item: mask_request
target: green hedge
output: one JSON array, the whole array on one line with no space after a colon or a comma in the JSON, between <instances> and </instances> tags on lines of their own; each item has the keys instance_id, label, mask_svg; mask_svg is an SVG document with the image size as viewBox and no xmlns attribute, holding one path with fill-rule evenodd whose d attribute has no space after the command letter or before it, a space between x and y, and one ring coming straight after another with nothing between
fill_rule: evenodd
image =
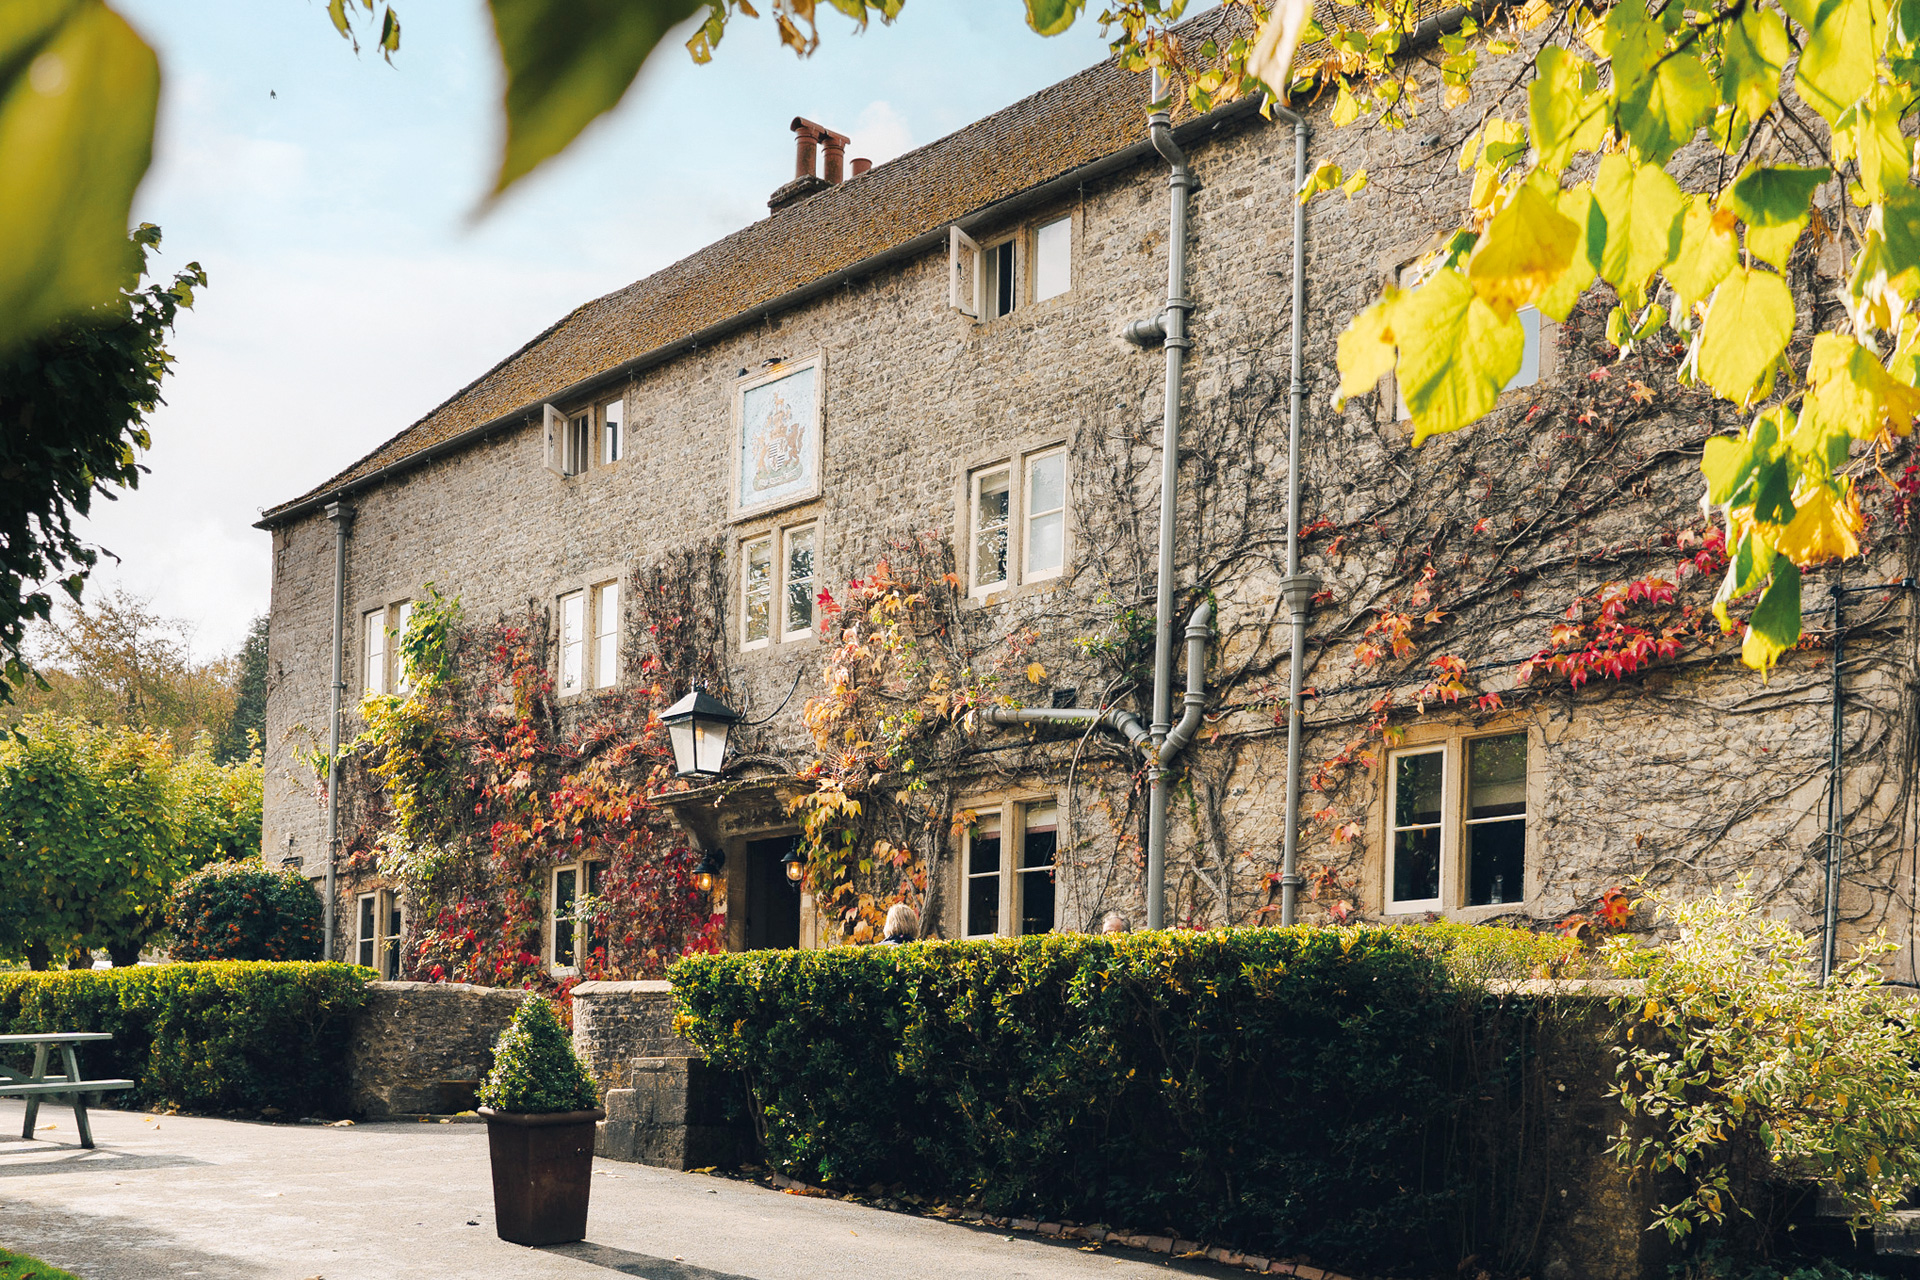
<instances>
[{"instance_id":1,"label":"green hedge","mask_svg":"<svg viewBox=\"0 0 1920 1280\"><path fill-rule=\"evenodd\" d=\"M166 916L171 955L181 960L316 960L321 957L325 910L311 883L296 868L269 869L260 858L212 863L185 877L170 893Z\"/></svg>"},{"instance_id":2,"label":"green hedge","mask_svg":"<svg viewBox=\"0 0 1920 1280\"><path fill-rule=\"evenodd\" d=\"M371 970L342 964L227 961L73 971L0 974L0 1028L13 1033L80 1030L111 1032L113 1042L80 1046L82 1069L88 1078L130 1078L139 1082L129 1101L144 1106L172 1104L186 1110L208 1112L255 1111L273 1107L290 1114L339 1111L345 1102L347 1044L355 1015L365 1003Z\"/></svg>"},{"instance_id":3,"label":"green hedge","mask_svg":"<svg viewBox=\"0 0 1920 1280\"><path fill-rule=\"evenodd\" d=\"M1044 1215L1334 1257L1348 1263L1407 1262L1443 1229L1453 1195L1436 1167L1434 1132L1455 1102L1450 1074L1460 1012L1476 1003L1447 973L1447 955L1461 941L1390 930L1299 928L1022 939L687 957L671 971L684 1033L716 1063L746 1073L768 1159L791 1172L856 1186L902 1183L919 1193L964 1198L996 1213Z\"/></svg>"}]
</instances>

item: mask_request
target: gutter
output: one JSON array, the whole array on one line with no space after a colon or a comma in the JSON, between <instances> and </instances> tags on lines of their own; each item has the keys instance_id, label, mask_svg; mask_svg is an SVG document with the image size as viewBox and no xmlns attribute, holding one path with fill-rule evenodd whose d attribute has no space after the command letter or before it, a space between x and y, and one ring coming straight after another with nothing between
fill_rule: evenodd
<instances>
[{"instance_id":1,"label":"gutter","mask_svg":"<svg viewBox=\"0 0 1920 1280\"><path fill-rule=\"evenodd\" d=\"M519 407L335 487L268 512L252 526L268 531L497 433L523 425L543 404L583 398L715 341L778 312L789 310L853 281L942 247L950 236L947 223L695 331ZM951 222L965 231L1048 202L1077 187L1131 167L1158 154L1153 140L1137 142ZM1239 99L1171 129L1175 139L1200 139L1258 108L1258 98Z\"/></svg>"}]
</instances>

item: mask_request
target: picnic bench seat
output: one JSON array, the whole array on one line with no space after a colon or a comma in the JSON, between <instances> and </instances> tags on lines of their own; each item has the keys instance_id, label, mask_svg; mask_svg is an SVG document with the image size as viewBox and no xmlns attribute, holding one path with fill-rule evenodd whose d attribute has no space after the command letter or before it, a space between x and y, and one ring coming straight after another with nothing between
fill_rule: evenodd
<instances>
[{"instance_id":1,"label":"picnic bench seat","mask_svg":"<svg viewBox=\"0 0 1920 1280\"><path fill-rule=\"evenodd\" d=\"M86 1111L86 1095L133 1088L135 1081L123 1079L84 1080L79 1070L75 1044L112 1040L112 1033L98 1032L0 1034L0 1050L10 1046L34 1047L34 1061L31 1073L23 1074L0 1063L0 1097L21 1097L27 1102L22 1139L32 1139L42 1097L67 1098L72 1106L82 1147L93 1148L94 1144ZM46 1067L50 1050L59 1048L66 1074L47 1079Z\"/></svg>"}]
</instances>

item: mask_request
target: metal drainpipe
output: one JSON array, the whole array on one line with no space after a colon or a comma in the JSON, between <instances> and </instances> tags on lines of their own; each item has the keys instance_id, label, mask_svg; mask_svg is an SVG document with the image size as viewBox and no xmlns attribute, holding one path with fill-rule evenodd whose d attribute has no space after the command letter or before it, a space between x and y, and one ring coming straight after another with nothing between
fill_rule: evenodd
<instances>
[{"instance_id":1,"label":"metal drainpipe","mask_svg":"<svg viewBox=\"0 0 1920 1280\"><path fill-rule=\"evenodd\" d=\"M1300 572L1300 454L1306 392L1303 367L1305 279L1305 207L1296 197L1293 220L1291 350L1291 399L1289 421L1287 515L1287 572L1280 585L1291 615L1291 642L1286 790L1281 887L1281 925L1296 923L1298 890L1303 882L1298 869L1305 639L1312 597L1322 585L1317 577ZM1295 143L1295 193L1306 183L1308 139L1305 118L1285 108L1275 106L1272 113L1291 124Z\"/></svg>"},{"instance_id":2,"label":"metal drainpipe","mask_svg":"<svg viewBox=\"0 0 1920 1280\"><path fill-rule=\"evenodd\" d=\"M1184 356L1191 345L1185 325L1191 305L1185 294L1188 196L1192 181L1187 158L1174 139L1167 110L1157 110L1148 117L1153 146L1169 164L1170 215L1167 301L1162 319L1166 366L1163 422L1153 719L1150 730L1156 750L1149 764L1149 830L1146 903L1147 929L1164 928L1166 816L1167 788L1165 762L1158 750L1172 728L1173 600L1179 444ZM1157 72L1153 81L1153 98L1160 99L1161 87Z\"/></svg>"},{"instance_id":3,"label":"metal drainpipe","mask_svg":"<svg viewBox=\"0 0 1920 1280\"><path fill-rule=\"evenodd\" d=\"M324 884L325 912L323 931L323 957L328 960L334 960L338 823L338 793L342 703L345 690L343 658L347 543L356 510L345 502L334 502L325 507L326 518L334 523L336 535L333 603L332 674L330 701L326 820L326 859Z\"/></svg>"}]
</instances>

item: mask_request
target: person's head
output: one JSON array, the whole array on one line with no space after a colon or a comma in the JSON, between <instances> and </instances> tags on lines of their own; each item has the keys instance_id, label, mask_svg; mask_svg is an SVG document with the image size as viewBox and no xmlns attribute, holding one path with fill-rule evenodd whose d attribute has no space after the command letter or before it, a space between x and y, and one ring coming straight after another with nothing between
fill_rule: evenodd
<instances>
[{"instance_id":1,"label":"person's head","mask_svg":"<svg viewBox=\"0 0 1920 1280\"><path fill-rule=\"evenodd\" d=\"M904 903L897 903L890 907L885 917L883 935L886 940L913 941L918 939L920 927L919 917L913 908Z\"/></svg>"},{"instance_id":2,"label":"person's head","mask_svg":"<svg viewBox=\"0 0 1920 1280\"><path fill-rule=\"evenodd\" d=\"M1130 931L1130 924L1127 918L1117 911L1110 911L1102 918L1100 929L1101 934L1122 934Z\"/></svg>"}]
</instances>

